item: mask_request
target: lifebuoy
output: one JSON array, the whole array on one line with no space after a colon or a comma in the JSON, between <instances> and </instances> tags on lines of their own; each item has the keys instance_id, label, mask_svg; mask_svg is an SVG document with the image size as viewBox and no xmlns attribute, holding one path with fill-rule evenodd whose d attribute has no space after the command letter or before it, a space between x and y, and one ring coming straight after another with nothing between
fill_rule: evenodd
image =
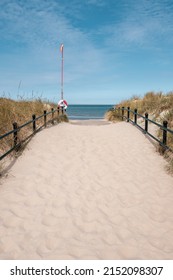
<instances>
[{"instance_id":1,"label":"lifebuoy","mask_svg":"<svg viewBox=\"0 0 173 280\"><path fill-rule=\"evenodd\" d=\"M61 99L58 103L58 106L66 110L68 106L68 104L66 100Z\"/></svg>"}]
</instances>

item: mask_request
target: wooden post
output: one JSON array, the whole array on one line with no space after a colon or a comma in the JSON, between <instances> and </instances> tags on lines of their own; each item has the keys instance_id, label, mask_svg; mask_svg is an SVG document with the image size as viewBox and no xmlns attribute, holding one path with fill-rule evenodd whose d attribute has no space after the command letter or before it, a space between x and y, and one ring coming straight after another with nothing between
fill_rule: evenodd
<instances>
[{"instance_id":1,"label":"wooden post","mask_svg":"<svg viewBox=\"0 0 173 280\"><path fill-rule=\"evenodd\" d=\"M48 111L44 110L44 125L46 129L47 122L46 124L46 120L47 114L46 116L47 112Z\"/></svg>"},{"instance_id":2,"label":"wooden post","mask_svg":"<svg viewBox=\"0 0 173 280\"><path fill-rule=\"evenodd\" d=\"M122 107L122 122L124 118L124 107Z\"/></svg>"},{"instance_id":3,"label":"wooden post","mask_svg":"<svg viewBox=\"0 0 173 280\"><path fill-rule=\"evenodd\" d=\"M145 131L147 134L148 130L148 113L146 111L145 116Z\"/></svg>"},{"instance_id":4,"label":"wooden post","mask_svg":"<svg viewBox=\"0 0 173 280\"><path fill-rule=\"evenodd\" d=\"M64 113L64 108L62 106L61 111L62 109L62 116Z\"/></svg>"},{"instance_id":5,"label":"wooden post","mask_svg":"<svg viewBox=\"0 0 173 280\"><path fill-rule=\"evenodd\" d=\"M130 107L127 107L128 111L127 109L127 122L129 122L130 116Z\"/></svg>"},{"instance_id":6,"label":"wooden post","mask_svg":"<svg viewBox=\"0 0 173 280\"><path fill-rule=\"evenodd\" d=\"M120 117L120 107L118 107L118 117Z\"/></svg>"},{"instance_id":7,"label":"wooden post","mask_svg":"<svg viewBox=\"0 0 173 280\"><path fill-rule=\"evenodd\" d=\"M137 109L134 109L134 123L137 124Z\"/></svg>"},{"instance_id":8,"label":"wooden post","mask_svg":"<svg viewBox=\"0 0 173 280\"><path fill-rule=\"evenodd\" d=\"M59 108L58 106L57 111L58 117L59 115Z\"/></svg>"},{"instance_id":9,"label":"wooden post","mask_svg":"<svg viewBox=\"0 0 173 280\"><path fill-rule=\"evenodd\" d=\"M17 144L17 139L18 141L17 133L18 133L17 129L18 127L17 122L14 122L13 124L13 128L14 132L13 134L14 144L14 148Z\"/></svg>"},{"instance_id":10,"label":"wooden post","mask_svg":"<svg viewBox=\"0 0 173 280\"><path fill-rule=\"evenodd\" d=\"M35 118L36 120L36 115L34 114L32 115L33 123L33 132L37 131L36 130L36 123Z\"/></svg>"},{"instance_id":11,"label":"wooden post","mask_svg":"<svg viewBox=\"0 0 173 280\"><path fill-rule=\"evenodd\" d=\"M167 121L163 121L163 127L166 129L163 129L163 142L162 140L163 145L165 145L166 147L167 143L167 129L166 131L168 122Z\"/></svg>"},{"instance_id":12,"label":"wooden post","mask_svg":"<svg viewBox=\"0 0 173 280\"><path fill-rule=\"evenodd\" d=\"M52 113L52 126L54 123L54 109L53 108L51 109Z\"/></svg>"}]
</instances>

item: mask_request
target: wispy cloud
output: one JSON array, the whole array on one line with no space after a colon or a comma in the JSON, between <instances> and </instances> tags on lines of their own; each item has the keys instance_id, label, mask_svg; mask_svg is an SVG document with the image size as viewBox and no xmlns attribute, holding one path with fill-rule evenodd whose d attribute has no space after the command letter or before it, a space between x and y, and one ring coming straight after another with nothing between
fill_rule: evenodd
<instances>
[{"instance_id":1,"label":"wispy cloud","mask_svg":"<svg viewBox=\"0 0 173 280\"><path fill-rule=\"evenodd\" d=\"M15 2L8 1L3 7L0 12L0 16L4 23L4 27L1 35L7 39L11 39L15 41L22 41L28 44L43 43L50 44L55 43L55 38L57 41L57 34L60 39L64 31L68 30L68 23L66 19L62 17L62 16L57 10L57 16L53 9L55 5L51 6L51 10L47 3L49 2L43 1L32 1L28 2L26 1L24 5L19 1L13 1Z\"/></svg>"},{"instance_id":2,"label":"wispy cloud","mask_svg":"<svg viewBox=\"0 0 173 280\"><path fill-rule=\"evenodd\" d=\"M36 83L41 86L40 88L46 84L50 86L54 82L56 87L60 69L60 58L59 47L61 42L63 42L65 46L65 57L66 83L83 79L88 75L91 75L102 67L103 58L101 54L90 40L87 33L83 32L80 28L74 26L70 19L66 15L67 11L65 11L61 1L26 1L24 5L23 2L17 0L12 1L8 0L1 3L0 16L3 27L1 30L1 40L5 40L12 43L15 50L15 44L20 44L20 47L23 43L24 49L19 53L15 54L15 62L12 53L10 59L7 64L9 68L13 68L12 63L17 64L18 66L17 71L13 70L10 70L12 76L11 81L15 79L17 84L20 79L23 79L23 84L28 85L28 81L32 81L31 89ZM9 74L5 77L9 80ZM2 60L6 60L4 56Z\"/></svg>"},{"instance_id":3,"label":"wispy cloud","mask_svg":"<svg viewBox=\"0 0 173 280\"><path fill-rule=\"evenodd\" d=\"M171 35L173 31L172 13L173 5L170 0L167 2L171 3L167 6L164 5L164 1L152 1L154 0L148 1L143 0L139 1L129 1L121 1L122 5L121 14L122 12L121 20L117 21L116 18L116 10L115 13L115 21L110 24L106 25L103 29L103 26L99 31L100 34L105 34L106 42L107 46L112 44L119 49L120 45L122 49L133 49L134 47L149 48L159 48L160 42L166 41L167 45L172 44L173 40Z\"/></svg>"},{"instance_id":4,"label":"wispy cloud","mask_svg":"<svg viewBox=\"0 0 173 280\"><path fill-rule=\"evenodd\" d=\"M103 0L86 0L86 3L90 5L90 4L93 5L98 6L102 6L102 7L106 5L106 2Z\"/></svg>"},{"instance_id":5,"label":"wispy cloud","mask_svg":"<svg viewBox=\"0 0 173 280\"><path fill-rule=\"evenodd\" d=\"M5 90L5 84L12 91L15 84L16 89L19 81L22 80L23 89L26 85L26 90L33 89L48 90L50 95L57 91L60 74L60 58L59 46L63 42L65 46L65 79L67 90L71 90L72 87L77 90L81 87L95 87L102 88L103 91L114 85L117 80L121 81L122 72L127 69L122 67L127 65L127 60L123 59L124 54L135 53L140 52L145 55L145 51L150 52L154 56L157 50L159 53L159 58L153 58L162 61L162 54L164 61L169 58L163 55L165 51L172 50L173 36L173 24L172 20L173 2L166 0L152 0L148 1L144 0L139 1L133 0L110 1L100 0L62 0L28 0L24 1L18 0L0 0L0 31L1 51L0 55L1 63L0 74L3 81L0 90ZM133 59L129 56L129 60Z\"/></svg>"}]
</instances>

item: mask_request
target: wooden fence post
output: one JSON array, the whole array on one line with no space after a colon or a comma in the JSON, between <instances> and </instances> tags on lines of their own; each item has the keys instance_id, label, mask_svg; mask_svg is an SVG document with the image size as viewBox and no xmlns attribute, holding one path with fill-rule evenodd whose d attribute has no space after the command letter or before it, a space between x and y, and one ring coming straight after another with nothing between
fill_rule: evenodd
<instances>
[{"instance_id":1,"label":"wooden fence post","mask_svg":"<svg viewBox=\"0 0 173 280\"><path fill-rule=\"evenodd\" d=\"M54 123L54 109L52 107L51 111L52 109L52 126Z\"/></svg>"},{"instance_id":2,"label":"wooden fence post","mask_svg":"<svg viewBox=\"0 0 173 280\"><path fill-rule=\"evenodd\" d=\"M130 116L130 107L127 107L127 122L129 122Z\"/></svg>"},{"instance_id":3,"label":"wooden fence post","mask_svg":"<svg viewBox=\"0 0 173 280\"><path fill-rule=\"evenodd\" d=\"M162 142L166 147L167 143L167 129L166 131L168 122L167 121L163 121L163 127L166 129L163 129L163 140Z\"/></svg>"},{"instance_id":4,"label":"wooden fence post","mask_svg":"<svg viewBox=\"0 0 173 280\"><path fill-rule=\"evenodd\" d=\"M13 125L13 130L15 130L13 134L14 144L14 148L17 144L17 140L18 140L17 134L18 134L17 128L18 128L17 122L14 122Z\"/></svg>"},{"instance_id":5,"label":"wooden fence post","mask_svg":"<svg viewBox=\"0 0 173 280\"><path fill-rule=\"evenodd\" d=\"M46 116L47 112L48 111L44 110L44 125L46 129L47 122L46 124L46 120L47 114Z\"/></svg>"},{"instance_id":6,"label":"wooden fence post","mask_svg":"<svg viewBox=\"0 0 173 280\"><path fill-rule=\"evenodd\" d=\"M122 122L124 118L124 107L122 107Z\"/></svg>"},{"instance_id":7,"label":"wooden fence post","mask_svg":"<svg viewBox=\"0 0 173 280\"><path fill-rule=\"evenodd\" d=\"M33 132L37 131L36 130L36 122L35 118L36 120L36 115L34 114L32 115L33 123Z\"/></svg>"},{"instance_id":8,"label":"wooden fence post","mask_svg":"<svg viewBox=\"0 0 173 280\"><path fill-rule=\"evenodd\" d=\"M120 107L118 107L118 117L120 117Z\"/></svg>"},{"instance_id":9,"label":"wooden fence post","mask_svg":"<svg viewBox=\"0 0 173 280\"><path fill-rule=\"evenodd\" d=\"M134 123L137 124L137 109L134 109Z\"/></svg>"},{"instance_id":10,"label":"wooden fence post","mask_svg":"<svg viewBox=\"0 0 173 280\"><path fill-rule=\"evenodd\" d=\"M64 113L64 108L62 106L61 111L62 109L62 116Z\"/></svg>"},{"instance_id":11,"label":"wooden fence post","mask_svg":"<svg viewBox=\"0 0 173 280\"><path fill-rule=\"evenodd\" d=\"M146 111L145 116L145 131L147 134L148 130L148 113Z\"/></svg>"}]
</instances>

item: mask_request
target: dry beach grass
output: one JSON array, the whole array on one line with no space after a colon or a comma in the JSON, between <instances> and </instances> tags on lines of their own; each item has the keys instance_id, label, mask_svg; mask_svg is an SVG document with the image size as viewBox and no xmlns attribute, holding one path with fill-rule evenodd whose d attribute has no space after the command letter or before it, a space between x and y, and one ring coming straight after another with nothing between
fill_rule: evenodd
<instances>
[{"instance_id":1,"label":"dry beach grass","mask_svg":"<svg viewBox=\"0 0 173 280\"><path fill-rule=\"evenodd\" d=\"M32 119L32 114L36 114L38 116L42 114L43 114L44 106L43 102L41 100L29 101L22 101L24 100L16 101L5 98L0 98L0 135L2 135L9 131L13 130L13 122L17 122L19 126ZM11 147L12 143L12 136L11 136L1 140L1 151L6 150L6 149ZM28 135L32 130L32 126L30 125L21 130L20 135L21 140Z\"/></svg>"},{"instance_id":2,"label":"dry beach grass","mask_svg":"<svg viewBox=\"0 0 173 280\"><path fill-rule=\"evenodd\" d=\"M49 111L51 111L51 107L52 108L56 109L56 105L52 103L46 103L41 100L42 99L37 99L32 101L22 100L17 101L9 99L10 98L0 98L0 135L2 135L9 131L13 130L13 122L17 122L18 126L22 125L32 119L32 115L35 114L37 118L38 116L43 115L44 110ZM0 154L2 154L13 146L13 134L12 134L7 137L2 139L0 143ZM32 124L30 124L25 127L24 127L19 131L18 136L19 140L21 141L23 140L32 133L32 128L33 130ZM61 111L60 114L56 119L57 122L66 121L67 121L66 117L61 115ZM41 126L43 123L43 118L39 120L37 120L37 127ZM47 115L47 121L51 120L51 115Z\"/></svg>"},{"instance_id":3,"label":"dry beach grass","mask_svg":"<svg viewBox=\"0 0 173 280\"><path fill-rule=\"evenodd\" d=\"M148 118L155 121L158 123L163 124L164 119L168 122L168 126L172 131L173 129L173 92L168 92L170 93L165 94L161 92L156 93L154 92L149 92L145 94L143 98L141 98L137 96L133 96L131 99L122 101L121 103L117 104L116 108L123 107L127 108L128 106L133 112L135 108L136 110L137 108L139 114L143 115L147 112L149 114ZM122 119L118 117L118 111L112 110L111 110L106 113L105 118L110 121L117 122L117 121L121 121ZM169 162L169 164L167 167L168 171L173 174L173 160L172 153L165 153L165 158L167 158ZM160 140L162 137L162 131L157 127L150 124L150 126L152 129L152 133L154 133ZM170 133L168 133L167 138L167 144L173 151L173 135ZM142 119L138 121L142 124ZM130 117L133 118L132 113L131 113ZM156 148L159 150L159 147Z\"/></svg>"}]
</instances>

